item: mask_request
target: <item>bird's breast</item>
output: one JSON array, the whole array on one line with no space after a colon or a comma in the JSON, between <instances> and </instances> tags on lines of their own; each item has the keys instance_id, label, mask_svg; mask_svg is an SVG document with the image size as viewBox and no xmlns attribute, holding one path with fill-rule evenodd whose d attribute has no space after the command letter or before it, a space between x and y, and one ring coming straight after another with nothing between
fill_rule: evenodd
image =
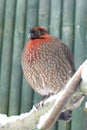
<instances>
[{"instance_id":1,"label":"bird's breast","mask_svg":"<svg viewBox=\"0 0 87 130\"><path fill-rule=\"evenodd\" d=\"M54 39L49 41L43 41L40 45L40 42L37 43L32 45L30 44L25 46L22 57L22 63L24 74L28 82L33 88L33 89L42 95L47 95L49 93L56 93L62 89L64 88L64 86L69 79L73 74L73 68L70 62L69 63L69 58L67 61L65 53L66 54L67 52L65 51L64 53L62 45L63 46L64 45L57 43L59 42Z\"/></svg>"}]
</instances>

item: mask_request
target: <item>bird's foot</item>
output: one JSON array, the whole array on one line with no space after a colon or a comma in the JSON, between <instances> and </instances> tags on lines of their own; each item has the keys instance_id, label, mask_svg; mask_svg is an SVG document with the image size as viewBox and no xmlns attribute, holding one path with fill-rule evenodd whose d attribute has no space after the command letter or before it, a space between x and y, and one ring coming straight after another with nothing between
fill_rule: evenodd
<instances>
[{"instance_id":1,"label":"bird's foot","mask_svg":"<svg viewBox=\"0 0 87 130\"><path fill-rule=\"evenodd\" d=\"M35 104L34 106L36 109L41 108L44 104L43 100L41 101L40 102Z\"/></svg>"},{"instance_id":2,"label":"bird's foot","mask_svg":"<svg viewBox=\"0 0 87 130\"><path fill-rule=\"evenodd\" d=\"M38 103L33 106L37 109L42 107L43 105L44 107L44 101L45 103L46 99L50 97L50 93L49 95L45 95L43 99Z\"/></svg>"}]
</instances>

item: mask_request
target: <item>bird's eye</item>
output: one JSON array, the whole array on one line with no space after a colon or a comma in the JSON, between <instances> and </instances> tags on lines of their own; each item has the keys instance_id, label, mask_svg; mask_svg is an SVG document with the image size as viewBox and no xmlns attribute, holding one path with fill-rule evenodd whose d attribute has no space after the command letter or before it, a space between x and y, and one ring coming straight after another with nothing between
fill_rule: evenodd
<instances>
[{"instance_id":1,"label":"bird's eye","mask_svg":"<svg viewBox=\"0 0 87 130\"><path fill-rule=\"evenodd\" d=\"M40 33L40 30L36 30L31 33L34 35L38 35L39 37Z\"/></svg>"},{"instance_id":2,"label":"bird's eye","mask_svg":"<svg viewBox=\"0 0 87 130\"><path fill-rule=\"evenodd\" d=\"M37 29L36 34L40 35L41 33L39 29L38 31Z\"/></svg>"}]
</instances>

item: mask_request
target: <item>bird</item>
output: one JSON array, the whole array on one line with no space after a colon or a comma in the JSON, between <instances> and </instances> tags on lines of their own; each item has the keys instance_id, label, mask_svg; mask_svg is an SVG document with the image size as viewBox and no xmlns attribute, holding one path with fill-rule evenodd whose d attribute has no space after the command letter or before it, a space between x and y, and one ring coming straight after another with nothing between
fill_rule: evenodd
<instances>
[{"instance_id":1,"label":"bird","mask_svg":"<svg viewBox=\"0 0 87 130\"><path fill-rule=\"evenodd\" d=\"M28 35L29 39L29 40L24 47L22 52L22 56L21 60L23 72L25 77L27 81L32 87L36 92L43 96L47 96L56 94L65 88L65 85L73 75L75 72L75 68L74 59L72 54L69 48L58 38L50 35L46 29L44 27L40 26L36 26L36 27L31 28ZM59 118L61 120L67 120L71 119L71 110L67 110L64 112L62 112ZM78 98L76 98L71 102L73 102L72 105L78 101Z\"/></svg>"}]
</instances>

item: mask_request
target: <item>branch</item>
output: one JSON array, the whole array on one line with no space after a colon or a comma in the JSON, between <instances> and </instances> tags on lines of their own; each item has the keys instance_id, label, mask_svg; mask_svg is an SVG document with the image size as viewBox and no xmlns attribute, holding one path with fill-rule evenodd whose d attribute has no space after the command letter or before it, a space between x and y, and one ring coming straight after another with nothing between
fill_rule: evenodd
<instances>
[{"instance_id":1,"label":"branch","mask_svg":"<svg viewBox=\"0 0 87 130\"><path fill-rule=\"evenodd\" d=\"M8 117L5 115L1 114L0 117L0 130L15 130L13 129L19 130L23 130L27 129L32 130L36 128L39 129L43 129L48 130L53 125L60 114L66 107L67 110L69 106L66 104L70 101L69 100L76 91L77 89L77 93L79 96L83 96L83 94L87 95L87 59L79 68L72 78L69 81L66 85L65 89L57 94L48 98L45 102L43 106L41 108L37 109L33 108L29 113L22 114L19 116L14 116ZM78 86L80 84L80 89ZM80 81L82 80L82 82ZM79 83L81 82L81 84Z\"/></svg>"},{"instance_id":2,"label":"branch","mask_svg":"<svg viewBox=\"0 0 87 130\"><path fill-rule=\"evenodd\" d=\"M81 82L81 81L83 77L84 82L85 80L86 85L85 89L82 89L85 87L80 86L80 89L78 89L80 91L81 89L82 95L84 91L85 93L87 94L87 61L85 61L79 68L75 74L74 75L69 81L66 85L65 89L59 93L58 94L58 95L55 102L54 106L48 111L50 112L48 112L43 116L41 117L39 123L37 127L40 129L45 129L45 130L49 128L51 128L58 118L61 112L66 106L67 102L69 102L69 101L72 96L77 90L78 87L80 82ZM85 91L83 90L86 90L86 93ZM82 77L81 75L82 72Z\"/></svg>"}]
</instances>

